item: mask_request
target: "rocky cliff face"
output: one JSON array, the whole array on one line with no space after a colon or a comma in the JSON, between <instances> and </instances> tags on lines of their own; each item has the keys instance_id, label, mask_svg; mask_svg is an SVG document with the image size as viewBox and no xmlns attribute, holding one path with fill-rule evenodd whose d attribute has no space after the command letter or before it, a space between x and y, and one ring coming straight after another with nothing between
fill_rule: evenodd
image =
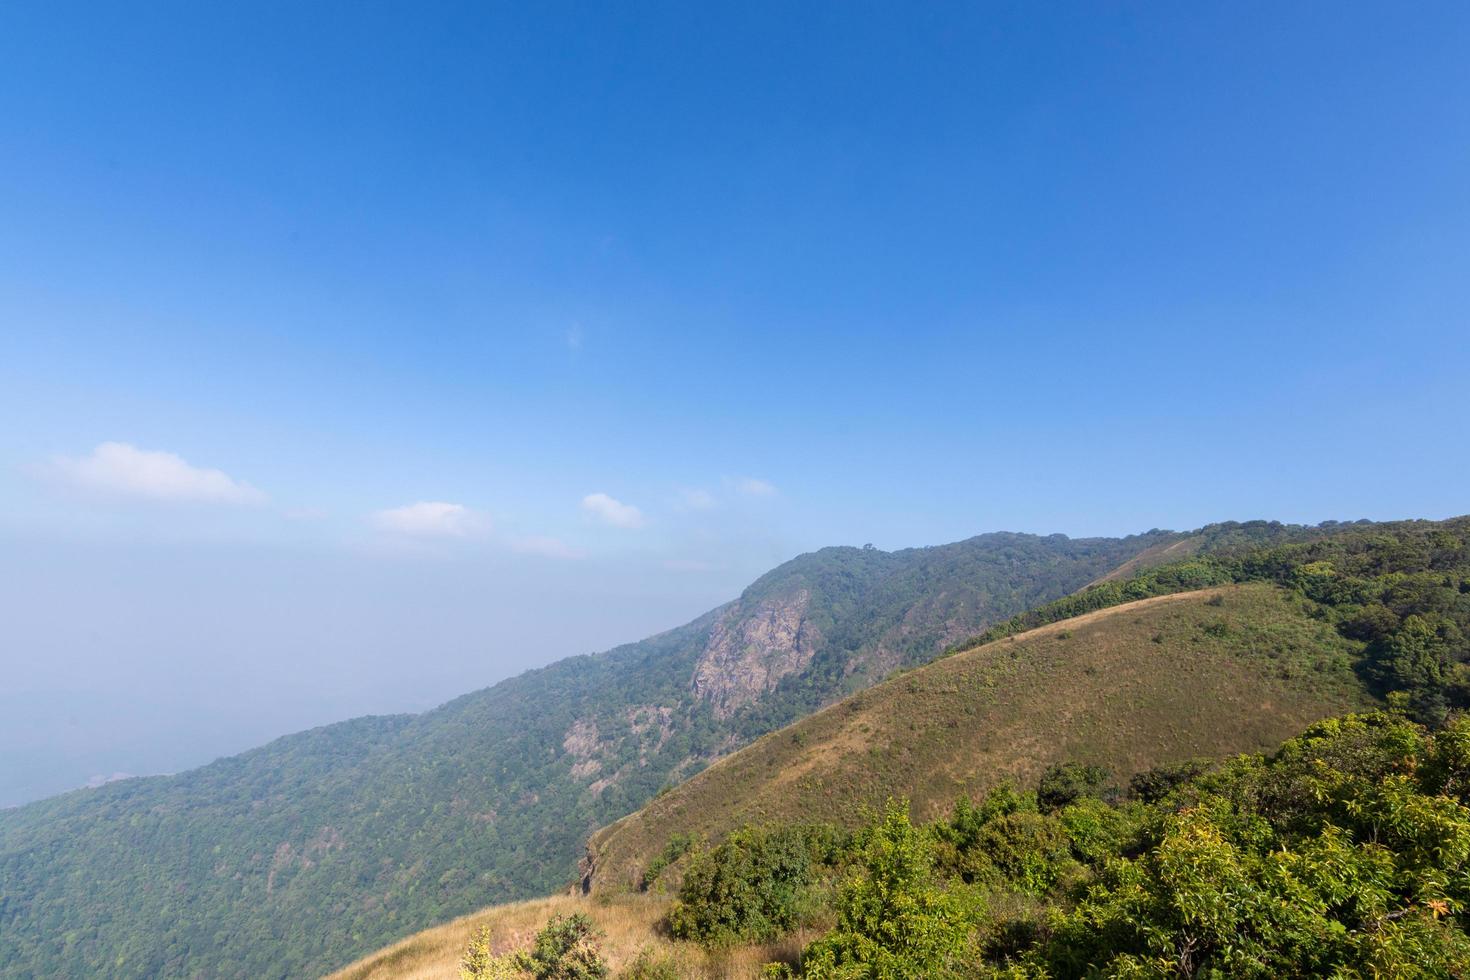
<instances>
[{"instance_id":1,"label":"rocky cliff face","mask_svg":"<svg viewBox=\"0 0 1470 980\"><path fill-rule=\"evenodd\" d=\"M802 589L787 596L766 598L752 606L737 601L716 621L690 682L694 695L711 703L717 717L723 719L775 688L782 677L805 670L821 645L821 636L805 617L811 600L810 590Z\"/></svg>"}]
</instances>

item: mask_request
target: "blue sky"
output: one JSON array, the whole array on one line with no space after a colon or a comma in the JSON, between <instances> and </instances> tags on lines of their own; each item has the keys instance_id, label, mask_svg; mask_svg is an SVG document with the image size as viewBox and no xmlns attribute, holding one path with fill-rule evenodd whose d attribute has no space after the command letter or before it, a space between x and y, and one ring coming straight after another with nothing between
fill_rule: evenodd
<instances>
[{"instance_id":1,"label":"blue sky","mask_svg":"<svg viewBox=\"0 0 1470 980\"><path fill-rule=\"evenodd\" d=\"M7 659L0 747L24 746L28 773L0 772L0 802L106 772L174 769L288 730L370 710L415 709L557 656L600 648L687 620L784 558L829 543L919 546L995 529L1103 535L1253 516L1302 521L1463 514L1470 444L1465 395L1470 359L1470 15L1464 5L1271 4L911 5L65 4L17 2L0 9L0 616Z\"/></svg>"}]
</instances>

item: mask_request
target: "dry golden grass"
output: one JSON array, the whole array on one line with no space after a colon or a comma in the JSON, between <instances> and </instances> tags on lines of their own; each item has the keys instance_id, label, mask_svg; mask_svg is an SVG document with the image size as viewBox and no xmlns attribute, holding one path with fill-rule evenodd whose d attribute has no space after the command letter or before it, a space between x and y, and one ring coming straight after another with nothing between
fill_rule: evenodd
<instances>
[{"instance_id":1,"label":"dry golden grass","mask_svg":"<svg viewBox=\"0 0 1470 980\"><path fill-rule=\"evenodd\" d=\"M1006 777L1028 784L1049 764L1069 760L1106 765L1122 780L1137 771L1191 757L1215 757L1270 748L1314 721L1368 704L1350 669L1352 653L1334 631L1306 617L1290 597L1269 585L1246 585L1152 598L1074 618L957 654L891 679L754 743L595 835L590 843L598 859L594 888L613 892L629 887L674 833L698 832L714 839L744 823L774 820L853 823L888 796L908 796L918 817L930 818L947 809L961 793L976 796Z\"/></svg>"},{"instance_id":2,"label":"dry golden grass","mask_svg":"<svg viewBox=\"0 0 1470 980\"><path fill-rule=\"evenodd\" d=\"M724 952L708 952L695 945L671 940L661 930L659 925L668 907L668 900L648 895L623 894L618 896L589 898L563 895L492 907L417 934L373 954L329 976L328 980L458 980L460 957L473 936L484 926L490 926L496 953L525 947L552 915L582 912L590 916L604 935L600 945L615 977L646 948L673 960L679 976L699 980L743 980L758 977L763 964L778 960L794 962L801 948L816 935L796 933L776 944L738 948Z\"/></svg>"}]
</instances>

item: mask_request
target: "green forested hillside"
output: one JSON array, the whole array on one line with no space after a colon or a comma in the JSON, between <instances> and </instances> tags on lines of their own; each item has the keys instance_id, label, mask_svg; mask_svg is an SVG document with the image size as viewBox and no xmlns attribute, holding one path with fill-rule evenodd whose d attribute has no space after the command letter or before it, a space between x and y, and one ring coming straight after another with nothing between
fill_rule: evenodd
<instances>
[{"instance_id":1,"label":"green forested hillside","mask_svg":"<svg viewBox=\"0 0 1470 980\"><path fill-rule=\"evenodd\" d=\"M1121 774L1191 755L1211 756L1265 747L1312 720L1390 693L1418 720L1437 725L1451 708L1470 708L1470 519L1333 526L1309 533L1230 525L1207 529L1205 546L1183 561L1144 570L1128 580L1101 583L990 628L978 640L958 645L949 657L863 693L754 744L593 836L599 880L615 888L637 881L671 838L692 833L714 837L750 820L816 820L831 809L849 813L896 793L910 798L922 813L950 802L958 791L978 793L1006 774L1030 778L1047 763L1070 758L1103 765Z\"/></svg>"},{"instance_id":2,"label":"green forested hillside","mask_svg":"<svg viewBox=\"0 0 1470 980\"><path fill-rule=\"evenodd\" d=\"M560 923L583 921L593 934L577 951L621 980L680 978L684 980L1056 980L1090 978L1462 977L1470 974L1470 721L1462 714L1431 730L1391 710L1324 719L1266 753L1162 766L1126 778L1092 764L1068 760L924 813L897 797L862 811L834 803L817 821L766 821L688 847L676 875L666 870L646 891L558 897L495 907L410 937L333 975L332 980L529 980L549 973L530 969L522 955Z\"/></svg>"},{"instance_id":3,"label":"green forested hillside","mask_svg":"<svg viewBox=\"0 0 1470 980\"><path fill-rule=\"evenodd\" d=\"M876 978L910 977L1259 976L1461 976L1469 974L1470 818L1466 668L1470 658L1470 519L1327 527L1311 531L1223 526L1181 562L1139 570L998 625L943 660L909 671L757 741L592 837L594 894L498 908L425 932L353 965L342 978L454 978L465 946L482 928L498 950L515 952L554 914L585 914L606 933L605 954L621 976ZM1383 699L1389 710L1318 723L1270 757L1231 755L1268 746L1313 720Z\"/></svg>"},{"instance_id":4,"label":"green forested hillside","mask_svg":"<svg viewBox=\"0 0 1470 980\"><path fill-rule=\"evenodd\" d=\"M838 813L850 820L891 796L904 796L920 816L935 816L962 794L979 795L1006 778L1033 781L1048 764L1071 760L1102 766L1123 778L1153 766L1269 748L1313 721L1373 703L1352 669L1361 648L1311 617L1288 594L1268 584L1248 584L1141 600L992 643L903 674L757 741L592 837L598 890L638 887L672 841L696 836L713 840L744 824L770 821L821 822Z\"/></svg>"},{"instance_id":5,"label":"green forested hillside","mask_svg":"<svg viewBox=\"0 0 1470 980\"><path fill-rule=\"evenodd\" d=\"M660 789L754 738L899 668L928 660L968 635L1092 582L1141 552L1181 536L1155 531L1122 540L995 534L941 547L894 552L839 547L800 557L756 581L739 600L678 629L601 655L570 658L416 716L362 719L297 735L178 776L130 780L0 813L0 976L292 978L323 971L408 932L487 904L547 892L572 879L588 833L642 805ZM1260 524L1254 533L1277 536L1296 532Z\"/></svg>"}]
</instances>

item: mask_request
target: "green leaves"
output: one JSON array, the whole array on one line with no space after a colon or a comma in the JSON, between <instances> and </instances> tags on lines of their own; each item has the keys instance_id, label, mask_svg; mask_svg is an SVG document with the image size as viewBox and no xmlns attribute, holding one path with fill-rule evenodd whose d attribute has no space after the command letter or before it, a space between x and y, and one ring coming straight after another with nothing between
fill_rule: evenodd
<instances>
[{"instance_id":1,"label":"green leaves","mask_svg":"<svg viewBox=\"0 0 1470 980\"><path fill-rule=\"evenodd\" d=\"M521 980L527 976L535 980L605 980L610 974L598 948L599 934L589 917L581 913L553 916L535 937L530 949L498 955L493 955L489 928L485 927L472 939L461 959L460 980Z\"/></svg>"},{"instance_id":2,"label":"green leaves","mask_svg":"<svg viewBox=\"0 0 1470 980\"><path fill-rule=\"evenodd\" d=\"M877 825L866 835L857 872L842 885L835 904L838 922L833 931L807 949L803 963L806 977L851 980L896 980L913 977L938 978L954 974L961 965L982 906L977 896L960 888L943 888L933 874L932 843L910 823L907 801L890 801Z\"/></svg>"},{"instance_id":3,"label":"green leaves","mask_svg":"<svg viewBox=\"0 0 1470 980\"><path fill-rule=\"evenodd\" d=\"M816 879L816 868L836 833L829 828L755 827L734 832L714 850L697 853L691 860L669 919L672 935L712 946L737 942L770 940L795 927L807 903L807 891Z\"/></svg>"}]
</instances>

